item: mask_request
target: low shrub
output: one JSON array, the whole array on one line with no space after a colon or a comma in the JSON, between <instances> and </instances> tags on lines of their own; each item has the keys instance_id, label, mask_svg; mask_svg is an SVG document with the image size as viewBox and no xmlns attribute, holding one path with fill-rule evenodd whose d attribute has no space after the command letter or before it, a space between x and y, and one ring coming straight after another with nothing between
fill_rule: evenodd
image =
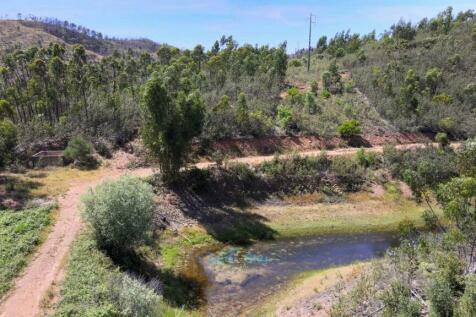
<instances>
[{"instance_id":1,"label":"low shrub","mask_svg":"<svg viewBox=\"0 0 476 317\"><path fill-rule=\"evenodd\" d=\"M363 149L359 149L356 154L357 160L361 166L365 167L366 168L375 166L377 164L378 160L377 154L373 152L367 152Z\"/></svg>"},{"instance_id":2,"label":"low shrub","mask_svg":"<svg viewBox=\"0 0 476 317\"><path fill-rule=\"evenodd\" d=\"M337 179L339 184L347 191L355 191L359 190L365 181L365 171L359 164L356 159L345 157L335 157L332 161L331 170Z\"/></svg>"},{"instance_id":3,"label":"low shrub","mask_svg":"<svg viewBox=\"0 0 476 317\"><path fill-rule=\"evenodd\" d=\"M148 316L161 316L160 306L161 302L161 298L155 293L153 289L145 287L141 281L124 274L117 276L113 281L113 287L111 287L113 294L113 298L119 309L121 316L139 317Z\"/></svg>"},{"instance_id":4,"label":"low shrub","mask_svg":"<svg viewBox=\"0 0 476 317\"><path fill-rule=\"evenodd\" d=\"M130 248L145 240L148 233L151 228L152 214L155 207L154 198L152 187L139 179L129 176L124 176L116 181L106 181L96 187L94 191L92 190L82 198L84 205L83 213L86 219L91 225L95 237L99 245L103 248L113 251L118 251L124 248Z\"/></svg>"},{"instance_id":5,"label":"low shrub","mask_svg":"<svg viewBox=\"0 0 476 317\"><path fill-rule=\"evenodd\" d=\"M98 154L104 158L108 159L112 158L112 150L111 146L106 140L102 139L99 139L94 142L94 148Z\"/></svg>"},{"instance_id":6,"label":"low shrub","mask_svg":"<svg viewBox=\"0 0 476 317\"><path fill-rule=\"evenodd\" d=\"M76 137L70 140L64 152L64 159L67 164L72 163L76 166L83 168L93 168L97 167L98 163L92 154L93 154L93 149L92 145L81 137Z\"/></svg>"},{"instance_id":7,"label":"low shrub","mask_svg":"<svg viewBox=\"0 0 476 317\"><path fill-rule=\"evenodd\" d=\"M361 134L361 125L359 121L354 119L352 119L344 122L340 125L338 126L337 131L343 138L350 138Z\"/></svg>"},{"instance_id":8,"label":"low shrub","mask_svg":"<svg viewBox=\"0 0 476 317\"><path fill-rule=\"evenodd\" d=\"M450 142L448 137L446 133L442 132L438 132L435 137L435 141L438 142L441 147L446 147L448 146Z\"/></svg>"}]
</instances>

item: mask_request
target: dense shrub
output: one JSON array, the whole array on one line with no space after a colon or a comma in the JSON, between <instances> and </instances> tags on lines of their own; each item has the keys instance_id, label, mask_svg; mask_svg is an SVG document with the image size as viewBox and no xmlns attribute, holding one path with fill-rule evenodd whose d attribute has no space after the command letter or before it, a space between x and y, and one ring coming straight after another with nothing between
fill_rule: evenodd
<instances>
[{"instance_id":1,"label":"dense shrub","mask_svg":"<svg viewBox=\"0 0 476 317\"><path fill-rule=\"evenodd\" d=\"M91 225L98 244L102 247L109 250L118 250L132 247L143 241L151 228L152 215L155 205L153 198L154 196L151 186L136 178L129 176L124 176L116 181L107 181L97 186L95 190L92 190L82 198L84 205L84 215L86 219Z\"/></svg>"},{"instance_id":2,"label":"dense shrub","mask_svg":"<svg viewBox=\"0 0 476 317\"><path fill-rule=\"evenodd\" d=\"M438 132L435 137L435 141L439 143L440 145L440 146L444 147L448 146L450 142L446 133L442 132Z\"/></svg>"},{"instance_id":3,"label":"dense shrub","mask_svg":"<svg viewBox=\"0 0 476 317\"><path fill-rule=\"evenodd\" d=\"M457 159L456 153L450 149L441 150L431 147L405 151L399 151L392 147L388 146L384 148L383 159L385 167L388 168L393 176L406 181L418 197L427 189L435 188L440 183L446 181L458 174L458 166L454 163Z\"/></svg>"},{"instance_id":4,"label":"dense shrub","mask_svg":"<svg viewBox=\"0 0 476 317\"><path fill-rule=\"evenodd\" d=\"M402 284L402 283L398 281L392 283L388 289L383 293L384 313L387 316L416 317L420 316L421 309L421 305L417 301L412 299L411 296L410 290L407 286Z\"/></svg>"},{"instance_id":5,"label":"dense shrub","mask_svg":"<svg viewBox=\"0 0 476 317\"><path fill-rule=\"evenodd\" d=\"M465 284L465 290L460 300L458 310L458 316L467 317L476 316L476 275L473 274L466 277Z\"/></svg>"},{"instance_id":6,"label":"dense shrub","mask_svg":"<svg viewBox=\"0 0 476 317\"><path fill-rule=\"evenodd\" d=\"M13 157L14 148L16 144L17 138L17 130L15 126L11 121L7 119L0 120L0 168L4 167L7 163L12 161Z\"/></svg>"},{"instance_id":7,"label":"dense shrub","mask_svg":"<svg viewBox=\"0 0 476 317\"><path fill-rule=\"evenodd\" d=\"M352 119L342 123L342 124L338 126L337 130L340 135L344 138L350 138L354 136L359 135L361 132L361 126L360 122L354 119Z\"/></svg>"},{"instance_id":8,"label":"dense shrub","mask_svg":"<svg viewBox=\"0 0 476 317\"><path fill-rule=\"evenodd\" d=\"M355 191L361 188L362 185L365 181L365 172L364 170L355 159L346 157L335 157L332 161L331 170L335 175L339 183L345 189L349 191Z\"/></svg>"},{"instance_id":9,"label":"dense shrub","mask_svg":"<svg viewBox=\"0 0 476 317\"><path fill-rule=\"evenodd\" d=\"M76 166L84 168L92 168L96 167L98 162L96 160L92 155L93 151L92 145L81 137L76 137L70 140L64 152L64 158L67 163L74 163Z\"/></svg>"},{"instance_id":10,"label":"dense shrub","mask_svg":"<svg viewBox=\"0 0 476 317\"><path fill-rule=\"evenodd\" d=\"M303 157L298 155L294 155L288 159L283 159L276 157L270 161L263 162L260 169L265 175L272 177L296 176L317 175L328 170L332 162L324 153L316 157Z\"/></svg>"},{"instance_id":11,"label":"dense shrub","mask_svg":"<svg viewBox=\"0 0 476 317\"><path fill-rule=\"evenodd\" d=\"M362 148L358 150L356 154L357 160L361 166L368 168L373 166L377 163L378 159L377 154L373 152L367 152L363 149Z\"/></svg>"},{"instance_id":12,"label":"dense shrub","mask_svg":"<svg viewBox=\"0 0 476 317\"><path fill-rule=\"evenodd\" d=\"M119 311L122 316L135 317L144 317L161 316L160 306L161 302L161 298L155 293L153 289L145 287L141 282L124 274L125 275L118 275L116 279L111 282L114 283L112 289L114 301L118 304Z\"/></svg>"}]
</instances>

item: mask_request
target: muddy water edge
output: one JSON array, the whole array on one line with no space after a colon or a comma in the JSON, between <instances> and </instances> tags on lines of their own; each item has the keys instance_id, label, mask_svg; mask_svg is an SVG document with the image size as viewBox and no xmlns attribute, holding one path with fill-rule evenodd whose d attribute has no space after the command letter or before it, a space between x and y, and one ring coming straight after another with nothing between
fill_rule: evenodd
<instances>
[{"instance_id":1,"label":"muddy water edge","mask_svg":"<svg viewBox=\"0 0 476 317\"><path fill-rule=\"evenodd\" d=\"M259 301L284 287L297 274L307 271L338 266L382 256L388 248L398 245L397 235L390 233L367 233L365 234L314 236L280 239L264 242L258 242L250 246L243 247L215 245L198 249L193 252L189 258L184 273L190 278L198 282L201 289L197 294L200 298L201 305L200 310L206 315L235 316L250 306L256 305Z\"/></svg>"}]
</instances>

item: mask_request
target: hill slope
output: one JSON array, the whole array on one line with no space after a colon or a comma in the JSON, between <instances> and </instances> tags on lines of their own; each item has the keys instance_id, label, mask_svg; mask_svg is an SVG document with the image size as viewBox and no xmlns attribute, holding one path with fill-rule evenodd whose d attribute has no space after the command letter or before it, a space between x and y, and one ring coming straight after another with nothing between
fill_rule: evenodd
<instances>
[{"instance_id":1,"label":"hill slope","mask_svg":"<svg viewBox=\"0 0 476 317\"><path fill-rule=\"evenodd\" d=\"M60 22L55 20L50 23L35 21L0 20L0 48L5 49L13 47L27 48L33 46L39 46L46 47L50 42L63 43L67 45L80 44L84 46L86 50L101 55L109 55L115 50L122 52L129 50L139 53L144 51L149 52L154 52L159 48L159 44L148 39L112 39L101 36L98 36L99 32L92 31L88 29L80 27L76 29L64 26Z\"/></svg>"}]
</instances>

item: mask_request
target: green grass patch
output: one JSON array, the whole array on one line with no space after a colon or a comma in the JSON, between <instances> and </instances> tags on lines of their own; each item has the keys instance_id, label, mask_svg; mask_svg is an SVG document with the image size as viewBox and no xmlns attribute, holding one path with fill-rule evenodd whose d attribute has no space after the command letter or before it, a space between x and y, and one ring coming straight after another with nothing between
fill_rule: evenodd
<instances>
[{"instance_id":1,"label":"green grass patch","mask_svg":"<svg viewBox=\"0 0 476 317\"><path fill-rule=\"evenodd\" d=\"M0 211L0 297L12 287L12 281L28 263L29 257L35 249L43 240L46 229L52 221L51 212L54 207L40 207L42 208L29 209L18 211Z\"/></svg>"},{"instance_id":2,"label":"green grass patch","mask_svg":"<svg viewBox=\"0 0 476 317\"><path fill-rule=\"evenodd\" d=\"M174 270L182 267L193 250L204 247L209 247L218 243L215 239L204 231L194 228L188 228L178 233L166 232L163 236L159 244L162 263L164 269L170 269Z\"/></svg>"},{"instance_id":3,"label":"green grass patch","mask_svg":"<svg viewBox=\"0 0 476 317\"><path fill-rule=\"evenodd\" d=\"M402 196L398 187L388 184L385 196L376 198L365 192L351 194L344 201L336 203L316 203L301 205L263 205L249 211L265 217L270 220L265 224L277 232L276 237L293 237L311 235L346 234L353 234L369 232L392 232L397 231L401 222L410 222L420 228L424 226L423 213L426 207Z\"/></svg>"},{"instance_id":4,"label":"green grass patch","mask_svg":"<svg viewBox=\"0 0 476 317\"><path fill-rule=\"evenodd\" d=\"M146 316L150 317L161 316L167 317L178 316L200 316L197 312L183 310L180 308L172 307L152 290L139 280L131 278L117 267L109 257L100 250L89 232L81 234L74 244L68 261L66 275L61 291L61 299L56 308L53 316L58 317L69 316L110 316L133 317Z\"/></svg>"}]
</instances>

